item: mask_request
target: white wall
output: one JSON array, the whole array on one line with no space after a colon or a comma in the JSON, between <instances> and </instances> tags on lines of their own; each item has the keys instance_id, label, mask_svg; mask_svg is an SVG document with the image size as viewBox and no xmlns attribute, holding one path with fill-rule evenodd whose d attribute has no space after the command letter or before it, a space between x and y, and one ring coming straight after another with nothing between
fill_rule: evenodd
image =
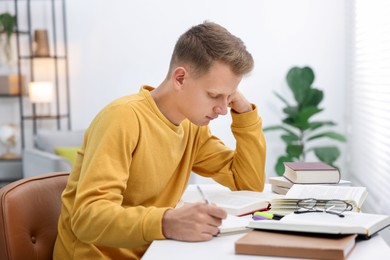
<instances>
[{"instance_id":1,"label":"white wall","mask_svg":"<svg viewBox=\"0 0 390 260\"><path fill-rule=\"evenodd\" d=\"M338 130L344 131L344 114L345 86L344 1L336 0L275 0L212 0L185 1L173 0L162 1L158 0L136 1L117 0L111 1L101 0L67 1L72 105L73 128L86 128L95 114L108 102L122 95L137 92L141 84L158 85L166 74L170 56L176 39L191 26L207 19L221 24L245 41L256 62L256 66L250 77L244 79L240 87L250 100L258 105L265 126L279 122L282 115L281 111L282 105L272 92L277 91L289 95L284 78L290 66L299 66L310 65L316 73L315 86L326 91L323 106L325 110L318 118L331 119L339 123ZM273 166L277 156L282 153L284 146L279 140L279 133L271 133L266 136L268 141L267 176L274 175ZM229 131L230 120L228 116L212 123L211 128L229 147L234 147L234 140ZM341 160L338 165L344 165Z\"/></svg>"},{"instance_id":2,"label":"white wall","mask_svg":"<svg viewBox=\"0 0 390 260\"><path fill-rule=\"evenodd\" d=\"M273 90L285 94L287 98L291 98L285 82L285 75L290 67L308 65L312 67L316 74L315 86L326 91L323 106L325 110L318 118L331 119L339 123L338 130L344 132L344 118L345 82L344 67L345 63L344 14L345 2L338 0L203 0L191 1L169 0L140 0L136 1L120 0L67 0L67 9L72 125L74 129L85 129L97 112L110 101L120 96L136 92L142 84L158 85L166 74L172 49L177 38L191 26L209 20L219 23L244 40L254 57L256 66L250 77L243 79L240 89L253 102L257 104L265 126L280 122L282 104L273 94ZM266 135L268 141L267 156L267 177L274 175L273 168L276 158L283 152L284 146L280 141L278 132ZM227 116L212 123L212 129L229 147L234 147L234 140L230 132L230 118ZM342 159L338 165L344 164Z\"/></svg>"}]
</instances>

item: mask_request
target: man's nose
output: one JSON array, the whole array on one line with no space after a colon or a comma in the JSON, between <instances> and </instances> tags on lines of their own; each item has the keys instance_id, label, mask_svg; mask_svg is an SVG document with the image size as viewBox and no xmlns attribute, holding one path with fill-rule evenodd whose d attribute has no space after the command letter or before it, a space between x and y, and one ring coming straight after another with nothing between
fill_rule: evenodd
<instances>
[{"instance_id":1,"label":"man's nose","mask_svg":"<svg viewBox=\"0 0 390 260\"><path fill-rule=\"evenodd\" d=\"M228 111L227 106L228 108L228 99L226 98L223 99L222 98L218 105L214 107L214 112L218 114L219 115L226 115Z\"/></svg>"}]
</instances>

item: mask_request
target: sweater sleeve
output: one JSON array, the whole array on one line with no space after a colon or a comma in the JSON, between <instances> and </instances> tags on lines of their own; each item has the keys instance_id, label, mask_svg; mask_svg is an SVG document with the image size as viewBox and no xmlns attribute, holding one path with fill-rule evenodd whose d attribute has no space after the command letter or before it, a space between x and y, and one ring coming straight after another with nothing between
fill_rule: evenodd
<instances>
[{"instance_id":1,"label":"sweater sleeve","mask_svg":"<svg viewBox=\"0 0 390 260\"><path fill-rule=\"evenodd\" d=\"M194 164L193 171L203 176L212 178L219 183L233 190L250 190L261 191L264 189L265 175L266 143L262 129L262 123L261 119L258 115L257 107L253 105L254 109L248 113L238 114L231 110L232 122L231 129L236 141L236 149L232 150L224 145L222 141L211 134L208 127L201 129L201 144Z\"/></svg>"},{"instance_id":2,"label":"sweater sleeve","mask_svg":"<svg viewBox=\"0 0 390 260\"><path fill-rule=\"evenodd\" d=\"M156 239L163 239L162 226L162 216L168 208L147 207L138 205L124 207L122 195L126 188L129 176L129 170L132 160L132 153L136 147L139 133L139 127L135 113L130 109L125 109L117 107L102 111L96 118L87 131L84 143L84 157L79 170L80 174L77 186L77 191L71 215L71 228L76 237L85 243L90 243L103 246L129 248L146 244Z\"/></svg>"}]
</instances>

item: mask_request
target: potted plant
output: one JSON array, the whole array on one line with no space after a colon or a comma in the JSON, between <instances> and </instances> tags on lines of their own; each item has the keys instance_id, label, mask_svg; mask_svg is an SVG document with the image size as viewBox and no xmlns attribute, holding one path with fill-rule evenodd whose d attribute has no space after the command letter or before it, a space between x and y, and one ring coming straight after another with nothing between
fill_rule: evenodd
<instances>
[{"instance_id":1,"label":"potted plant","mask_svg":"<svg viewBox=\"0 0 390 260\"><path fill-rule=\"evenodd\" d=\"M4 46L4 51L7 62L10 62L11 58L11 41L10 43L12 33L14 33L16 26L16 16L6 12L7 13L0 13L0 33L5 33L6 36L6 40Z\"/></svg>"},{"instance_id":2,"label":"potted plant","mask_svg":"<svg viewBox=\"0 0 390 260\"><path fill-rule=\"evenodd\" d=\"M313 152L319 160L328 164L333 165L340 155L340 151L336 145L315 146L314 141L323 138L329 138L336 141L345 142L346 138L343 135L330 130L321 130L327 127L331 127L337 125L332 121L316 121L312 120L313 116L323 111L319 106L324 96L323 91L312 86L315 78L313 70L309 67L293 67L288 72L286 78L289 88L292 92L295 101L292 105L281 95L275 92L275 94L285 105L283 111L286 115L281 124L263 128L265 132L270 131L280 130L284 133L280 136L286 146L285 153L278 158L275 166L275 170L278 175L284 174L284 162L301 161L305 161L307 154Z\"/></svg>"}]
</instances>

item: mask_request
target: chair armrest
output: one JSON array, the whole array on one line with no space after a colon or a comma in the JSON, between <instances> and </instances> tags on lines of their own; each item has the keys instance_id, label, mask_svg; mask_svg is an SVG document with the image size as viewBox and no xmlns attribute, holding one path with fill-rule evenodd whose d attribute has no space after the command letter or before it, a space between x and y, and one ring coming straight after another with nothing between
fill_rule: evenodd
<instances>
[{"instance_id":1,"label":"chair armrest","mask_svg":"<svg viewBox=\"0 0 390 260\"><path fill-rule=\"evenodd\" d=\"M69 161L62 157L55 154L43 151L36 149L25 149L23 152L23 177L29 177L34 176L40 174L51 172L69 172L71 169L71 165Z\"/></svg>"}]
</instances>

